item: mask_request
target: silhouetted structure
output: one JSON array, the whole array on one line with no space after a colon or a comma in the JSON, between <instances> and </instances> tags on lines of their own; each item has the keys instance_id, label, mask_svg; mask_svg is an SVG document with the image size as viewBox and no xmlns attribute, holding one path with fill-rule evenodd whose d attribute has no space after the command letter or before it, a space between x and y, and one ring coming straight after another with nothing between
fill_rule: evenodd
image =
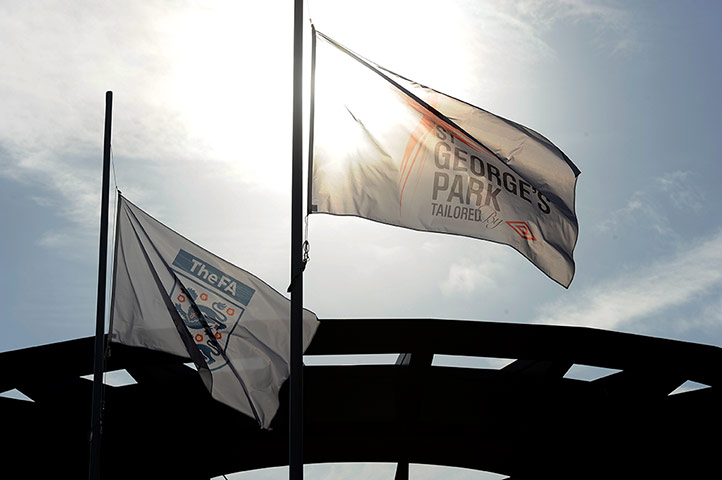
<instances>
[{"instance_id":1,"label":"silhouetted structure","mask_svg":"<svg viewBox=\"0 0 722 480\"><path fill-rule=\"evenodd\" d=\"M403 353L396 365L310 366L305 368L305 462L399 462L398 477L404 477L406 462L456 466L505 474L514 479L559 478L684 478L719 475L719 433L722 429L720 387L722 348L586 328L440 320L324 320L307 354L372 354ZM106 370L126 369L139 383L121 387L106 387L102 453L103 478L144 478L205 479L222 474L288 464L287 391L281 390L282 404L271 431L261 431L254 421L213 400L194 370L184 365L186 359L147 350L114 345ZM83 478L87 476L92 382L79 377L93 371L93 338L85 338L0 354L0 391L17 388L35 402L0 398L3 437L2 468L6 476L23 473L26 478ZM518 359L501 370L431 366L434 353ZM591 382L562 378L574 363L617 369L621 372ZM709 388L668 396L687 379L706 384Z\"/></svg>"}]
</instances>

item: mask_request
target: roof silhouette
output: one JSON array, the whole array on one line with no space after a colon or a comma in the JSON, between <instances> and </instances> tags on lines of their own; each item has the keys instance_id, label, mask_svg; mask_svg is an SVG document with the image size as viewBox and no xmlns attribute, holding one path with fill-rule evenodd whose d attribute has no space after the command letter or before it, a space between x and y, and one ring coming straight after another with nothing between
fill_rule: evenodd
<instances>
[{"instance_id":1,"label":"roof silhouette","mask_svg":"<svg viewBox=\"0 0 722 480\"><path fill-rule=\"evenodd\" d=\"M304 376L305 463L340 462L398 462L397 478L405 478L409 463L444 465L495 472L517 479L558 478L683 478L718 471L718 444L707 438L722 430L720 387L722 349L713 346L579 327L420 319L324 320L306 355L400 354L396 365L306 366ZM102 478L148 478L201 479L241 471L288 464L287 388L281 389L281 406L270 431L260 430L255 421L213 400L194 369L184 365L189 359L113 343L106 371L126 369L138 383L119 387L106 386L102 449ZM0 353L0 392L16 388L34 401L0 398L4 437L2 455L5 473L87 478L92 382L79 377L92 373L93 341L92 337ZM500 370L432 366L433 354L440 354L517 359ZM563 375L575 364L612 368L620 372L592 381L574 380ZM709 385L707 389L668 395L687 380Z\"/></svg>"}]
</instances>

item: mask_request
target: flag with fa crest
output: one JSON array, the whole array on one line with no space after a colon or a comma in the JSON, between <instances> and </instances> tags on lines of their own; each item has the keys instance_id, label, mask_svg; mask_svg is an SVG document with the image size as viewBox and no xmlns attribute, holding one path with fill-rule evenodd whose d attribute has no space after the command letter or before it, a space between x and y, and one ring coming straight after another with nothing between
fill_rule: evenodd
<instances>
[{"instance_id":1,"label":"flag with fa crest","mask_svg":"<svg viewBox=\"0 0 722 480\"><path fill-rule=\"evenodd\" d=\"M113 342L152 349L191 358L213 398L256 419L261 427L268 428L279 406L278 391L289 374L290 301L260 279L211 253L162 224L119 195L113 301L111 309L111 337ZM308 346L318 326L316 315L306 309L303 319L304 349Z\"/></svg>"}]
</instances>

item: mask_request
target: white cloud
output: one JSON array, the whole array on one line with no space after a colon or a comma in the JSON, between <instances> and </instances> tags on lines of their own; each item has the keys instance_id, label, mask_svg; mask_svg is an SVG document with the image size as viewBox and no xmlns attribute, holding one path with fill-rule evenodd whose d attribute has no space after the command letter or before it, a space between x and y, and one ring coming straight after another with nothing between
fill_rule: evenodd
<instances>
[{"instance_id":1,"label":"white cloud","mask_svg":"<svg viewBox=\"0 0 722 480\"><path fill-rule=\"evenodd\" d=\"M58 8L43 2L3 3L0 9L0 97L5 114L0 117L0 145L3 151L1 175L23 183L44 194L34 196L39 205L52 208L76 225L76 234L88 234L97 228L102 157L104 98L106 90L118 88L122 100L116 99L114 130L123 132L126 117L133 117L137 135L124 141L127 152L130 142L138 153L141 142L146 152L152 149L147 133L158 131L148 126L159 122L137 108L137 98L149 103L158 90L162 79L157 73L162 64L160 46L153 39L152 19L162 12L144 2L125 5L101 4L97 2L77 3ZM43 243L56 244L49 235Z\"/></svg>"},{"instance_id":2,"label":"white cloud","mask_svg":"<svg viewBox=\"0 0 722 480\"><path fill-rule=\"evenodd\" d=\"M722 326L722 293L719 293L716 301L712 302L705 306L702 315L702 323L709 325L715 325Z\"/></svg>"},{"instance_id":3,"label":"white cloud","mask_svg":"<svg viewBox=\"0 0 722 480\"><path fill-rule=\"evenodd\" d=\"M631 14L624 9L601 2L590 0L523 0L512 2L518 17L522 18L540 32L547 31L564 22L572 22L582 24L591 28L594 33L594 40L600 48L604 48L612 54L617 54L638 49L638 44Z\"/></svg>"},{"instance_id":4,"label":"white cloud","mask_svg":"<svg viewBox=\"0 0 722 480\"><path fill-rule=\"evenodd\" d=\"M66 246L70 244L75 241L74 237L62 232L54 231L48 231L50 232L45 232L42 236L38 238L37 243L42 246L50 248L56 248L62 246Z\"/></svg>"},{"instance_id":5,"label":"white cloud","mask_svg":"<svg viewBox=\"0 0 722 480\"><path fill-rule=\"evenodd\" d=\"M606 219L597 223L594 227L598 232L614 232L629 225L636 225L642 222L645 227L654 229L657 234L668 236L674 234L673 230L670 226L666 212L658 207L658 203L653 200L647 191L641 190L633 193L625 206L610 213Z\"/></svg>"},{"instance_id":6,"label":"white cloud","mask_svg":"<svg viewBox=\"0 0 722 480\"><path fill-rule=\"evenodd\" d=\"M439 286L444 296L468 295L480 290L487 290L492 288L499 283L499 275L505 271L503 261L496 260L485 260L480 262L476 262L468 259L464 259L460 262L454 262L449 267L447 277L440 282Z\"/></svg>"},{"instance_id":7,"label":"white cloud","mask_svg":"<svg viewBox=\"0 0 722 480\"><path fill-rule=\"evenodd\" d=\"M177 200L192 191L204 196L226 194L221 203L231 203L251 186L262 184L265 192L285 192L290 182L290 168L285 168L286 144L290 144L290 108L290 78L290 35L262 35L265 25L291 18L291 8L284 18L271 5L254 7L254 16L260 20L238 29L238 2L216 2L210 7L194 1L173 6L161 1L114 3L89 1L68 5L49 2L6 2L0 3L0 114L0 175L29 187L37 203L72 226L64 228L85 241L97 234L100 200L104 102L105 90L114 90L113 148L120 189L143 206L162 198L173 214L178 212ZM39 244L58 247L62 234L49 231ZM272 61L284 47L288 47L288 62ZM288 130L278 135L275 131L287 116ZM209 176L223 176L225 191ZM209 181L198 187L198 178Z\"/></svg>"},{"instance_id":8,"label":"white cloud","mask_svg":"<svg viewBox=\"0 0 722 480\"><path fill-rule=\"evenodd\" d=\"M704 200L704 195L697 186L700 182L695 182L693 176L696 174L686 171L675 171L667 173L661 177L655 179L658 187L664 192L668 194L674 208L678 210L684 210L688 209L697 212L703 208Z\"/></svg>"},{"instance_id":9,"label":"white cloud","mask_svg":"<svg viewBox=\"0 0 722 480\"><path fill-rule=\"evenodd\" d=\"M597 223L594 227L598 232L613 232L631 225L642 225L646 228L653 228L657 234L669 237L679 236L670 218L682 212L686 214L692 213L696 214L700 213L704 206L704 194L693 180L693 173L685 171L672 171L651 180L649 184L634 192L624 206L610 213L606 219Z\"/></svg>"},{"instance_id":10,"label":"white cloud","mask_svg":"<svg viewBox=\"0 0 722 480\"><path fill-rule=\"evenodd\" d=\"M664 312L672 308L688 304L722 285L722 230L710 238L695 245L687 246L673 257L633 272L623 274L614 279L599 284L582 291L572 300L557 301L542 307L536 322L550 324L569 324L590 326L608 329L625 328L636 322Z\"/></svg>"}]
</instances>

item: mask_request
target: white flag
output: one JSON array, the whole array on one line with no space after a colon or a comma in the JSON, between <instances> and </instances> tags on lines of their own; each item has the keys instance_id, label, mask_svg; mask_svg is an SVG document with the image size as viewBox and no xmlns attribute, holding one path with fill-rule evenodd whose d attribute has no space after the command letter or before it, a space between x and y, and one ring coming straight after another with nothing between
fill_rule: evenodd
<instances>
[{"instance_id":1,"label":"white flag","mask_svg":"<svg viewBox=\"0 0 722 480\"><path fill-rule=\"evenodd\" d=\"M119 196L116 257L114 273L114 298L112 308L112 340L123 344L148 348L191 358L196 365L206 385L214 398L256 419L263 428L268 428L279 406L278 391L289 374L289 347L290 301L260 279L214 255L165 226L123 198ZM318 320L312 312L305 310L303 318L303 335L304 349L308 346L318 326Z\"/></svg>"},{"instance_id":2,"label":"white flag","mask_svg":"<svg viewBox=\"0 0 722 480\"><path fill-rule=\"evenodd\" d=\"M384 223L424 231L450 233L493 241L513 247L554 280L568 288L574 273L573 251L578 231L574 202L576 181L579 171L563 152L541 135L525 127L401 77L364 59L317 32L314 144L310 212L358 216Z\"/></svg>"}]
</instances>

